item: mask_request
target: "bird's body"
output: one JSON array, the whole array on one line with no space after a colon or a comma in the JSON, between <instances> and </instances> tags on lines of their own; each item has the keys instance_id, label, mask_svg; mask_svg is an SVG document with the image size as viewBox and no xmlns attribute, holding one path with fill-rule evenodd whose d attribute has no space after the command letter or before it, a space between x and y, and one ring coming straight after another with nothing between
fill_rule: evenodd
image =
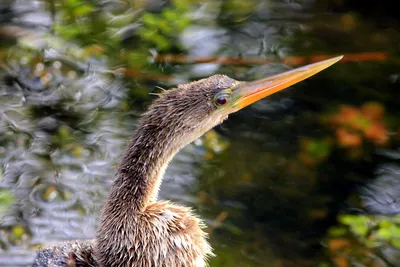
<instances>
[{"instance_id":1,"label":"bird's body","mask_svg":"<svg viewBox=\"0 0 400 267\"><path fill-rule=\"evenodd\" d=\"M152 104L143 116L122 160L110 193L103 207L96 240L80 241L72 241L40 250L33 266L110 266L133 267L205 266L208 258L213 255L207 240L207 236L203 230L203 223L194 215L190 209L167 202L157 202L158 190L165 170L170 160L180 149L223 121L232 113L268 95L306 78L331 65L341 58L334 58L266 79L248 83L237 81L223 75L217 75L194 82L182 85L177 88L163 92Z\"/></svg>"},{"instance_id":2,"label":"bird's body","mask_svg":"<svg viewBox=\"0 0 400 267\"><path fill-rule=\"evenodd\" d=\"M211 248L206 240L205 234L201 228L202 223L192 213L189 209L166 202L151 203L141 214L131 214L131 218L124 221L119 221L117 225L124 225L124 230L111 232L113 236L103 242L99 242L100 248L109 254L95 254L96 240L82 240L70 241L39 250L38 254L35 260L34 267L44 266L61 267L86 267L109 266L160 266L164 267L175 266L205 266L206 258L211 255ZM99 260L95 255L102 256L104 260L100 265ZM131 237L128 231L132 231Z\"/></svg>"}]
</instances>

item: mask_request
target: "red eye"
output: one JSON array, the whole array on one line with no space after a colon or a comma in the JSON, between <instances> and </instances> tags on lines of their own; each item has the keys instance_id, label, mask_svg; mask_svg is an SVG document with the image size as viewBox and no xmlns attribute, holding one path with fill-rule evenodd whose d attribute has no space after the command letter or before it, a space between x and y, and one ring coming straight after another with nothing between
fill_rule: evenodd
<instances>
[{"instance_id":1,"label":"red eye","mask_svg":"<svg viewBox=\"0 0 400 267\"><path fill-rule=\"evenodd\" d=\"M223 96L219 96L216 100L216 103L219 105L223 105L227 103L227 98Z\"/></svg>"},{"instance_id":2,"label":"red eye","mask_svg":"<svg viewBox=\"0 0 400 267\"><path fill-rule=\"evenodd\" d=\"M215 96L213 101L215 106L218 107L222 106L228 103L229 101L230 93L225 91L221 91Z\"/></svg>"}]
</instances>

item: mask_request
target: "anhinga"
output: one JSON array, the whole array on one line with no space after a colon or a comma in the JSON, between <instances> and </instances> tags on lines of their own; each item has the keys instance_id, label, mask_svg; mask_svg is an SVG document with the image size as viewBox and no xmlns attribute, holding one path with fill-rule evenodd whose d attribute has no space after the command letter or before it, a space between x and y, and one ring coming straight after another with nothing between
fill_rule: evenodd
<instances>
[{"instance_id":1,"label":"anhinga","mask_svg":"<svg viewBox=\"0 0 400 267\"><path fill-rule=\"evenodd\" d=\"M291 70L271 77L250 82L240 82L223 75L216 75L186 84L180 85L176 88L163 92L150 106L148 110L142 117L122 160L110 193L103 207L96 240L70 241L50 248L40 249L33 266L121 266L138 267L205 266L208 257L212 256L212 250L206 239L206 235L202 230L204 224L187 208L167 202L157 202L159 188L164 172L173 156L183 147L201 136L206 132L227 119L228 115L239 110L256 101L290 86L309 77L339 61L342 57L340 56Z\"/></svg>"}]
</instances>

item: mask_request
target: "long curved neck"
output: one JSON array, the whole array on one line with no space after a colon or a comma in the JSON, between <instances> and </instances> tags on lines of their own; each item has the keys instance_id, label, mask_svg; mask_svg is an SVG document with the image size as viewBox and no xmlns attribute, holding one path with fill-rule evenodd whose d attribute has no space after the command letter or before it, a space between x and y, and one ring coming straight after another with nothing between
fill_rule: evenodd
<instances>
[{"instance_id":1,"label":"long curved neck","mask_svg":"<svg viewBox=\"0 0 400 267\"><path fill-rule=\"evenodd\" d=\"M147 122L144 120L133 136L130 144L122 160L109 196L106 202L105 209L119 210L119 212L127 211L140 211L157 198L159 187L165 170L170 160L185 143L176 129Z\"/></svg>"}]
</instances>

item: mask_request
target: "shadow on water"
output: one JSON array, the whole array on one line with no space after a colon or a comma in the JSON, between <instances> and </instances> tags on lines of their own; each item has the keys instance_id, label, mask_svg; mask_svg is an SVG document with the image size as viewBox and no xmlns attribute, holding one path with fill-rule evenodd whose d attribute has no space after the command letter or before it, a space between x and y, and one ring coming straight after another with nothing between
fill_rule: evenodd
<instances>
[{"instance_id":1,"label":"shadow on water","mask_svg":"<svg viewBox=\"0 0 400 267\"><path fill-rule=\"evenodd\" d=\"M194 207L206 222L217 257L211 260L211 266L395 266L400 263L400 182L399 50L399 21L392 5L373 1L366 6L362 1L207 1L201 2L178 0L169 2L157 1L36 1L10 0L0 3L0 266L28 266L38 246L60 241L95 237L98 215L121 155L141 113L160 90L216 73L223 73L240 80L249 80L267 76L315 60L315 56L346 54L342 62L314 77L231 116L226 122L187 147L175 157L168 169L159 197Z\"/></svg>"}]
</instances>

